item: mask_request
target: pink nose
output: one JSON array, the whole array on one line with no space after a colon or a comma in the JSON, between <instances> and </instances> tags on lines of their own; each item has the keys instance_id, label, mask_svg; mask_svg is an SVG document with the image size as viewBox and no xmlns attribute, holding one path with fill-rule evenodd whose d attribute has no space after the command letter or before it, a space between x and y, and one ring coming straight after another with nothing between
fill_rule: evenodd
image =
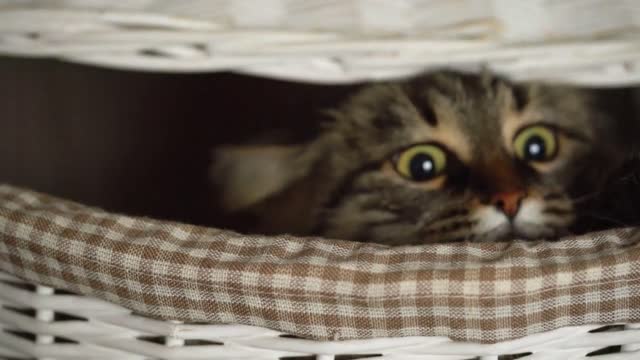
<instances>
[{"instance_id":1,"label":"pink nose","mask_svg":"<svg viewBox=\"0 0 640 360\"><path fill-rule=\"evenodd\" d=\"M521 204L526 195L524 191L509 191L507 192L498 193L492 196L491 203L498 209L504 213L507 217L511 218L515 217L519 210Z\"/></svg>"}]
</instances>

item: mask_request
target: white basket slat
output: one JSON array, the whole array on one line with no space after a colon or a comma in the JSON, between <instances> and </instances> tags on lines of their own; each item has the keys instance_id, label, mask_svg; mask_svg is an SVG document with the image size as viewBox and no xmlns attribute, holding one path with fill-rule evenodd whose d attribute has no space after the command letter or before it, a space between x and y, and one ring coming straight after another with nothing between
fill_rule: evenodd
<instances>
[{"instance_id":1,"label":"white basket slat","mask_svg":"<svg viewBox=\"0 0 640 360\"><path fill-rule=\"evenodd\" d=\"M55 56L74 62L140 71L181 72L232 71L281 79L319 83L342 83L393 78L440 67L466 68L482 65L517 79L528 80L541 79L597 86L612 86L639 83L640 3L633 0L533 0L524 2L507 0L406 0L400 1L372 0L184 0L180 2L157 0L136 1L118 4L105 0L77 1L70 0L30 1L0 0L0 53L23 56Z\"/></svg>"},{"instance_id":2,"label":"white basket slat","mask_svg":"<svg viewBox=\"0 0 640 360\"><path fill-rule=\"evenodd\" d=\"M77 360L88 360L87 354L91 354L90 360L111 360L116 359L121 360L144 360L146 356L109 349L94 345L76 344L61 344L39 345L25 339L5 333L0 333L0 354L4 355L3 352L15 359L20 359L24 357L31 359L36 358L39 360L52 358L54 359Z\"/></svg>"},{"instance_id":3,"label":"white basket slat","mask_svg":"<svg viewBox=\"0 0 640 360\"><path fill-rule=\"evenodd\" d=\"M0 332L0 358L11 358L15 359L19 358L25 354L21 351L16 351L12 349L15 345L12 340L8 342L6 338L12 339L12 337L4 332ZM0 324L0 330L3 328Z\"/></svg>"},{"instance_id":4,"label":"white basket slat","mask_svg":"<svg viewBox=\"0 0 640 360\"><path fill-rule=\"evenodd\" d=\"M214 341L224 341L228 339L267 336L274 337L281 334L277 331L253 326L243 325L233 325L197 324L184 324L147 318L145 317L133 314L126 315L96 316L102 322L126 328L132 329L144 333L174 337L186 340L191 340L204 339Z\"/></svg>"},{"instance_id":5,"label":"white basket slat","mask_svg":"<svg viewBox=\"0 0 640 360\"><path fill-rule=\"evenodd\" d=\"M89 353L97 359L145 359L150 358L171 359L276 359L280 357L317 355L317 358L332 359L338 354L382 354L381 359L417 359L462 360L477 356L483 359L495 359L501 354L533 353L521 359L583 359L589 352L613 345L623 345L624 352L590 359L638 359L640 344L640 324L630 324L620 331L589 333L600 325L568 327L496 344L480 344L456 342L440 337L412 337L341 341L316 341L287 337L276 331L249 326L184 324L177 322L155 320L132 314L126 309L113 310L116 305L78 295L56 295L51 288L36 286L32 289L17 287L11 284L29 284L11 276L0 272L0 328L0 354L20 355L45 359L79 359ZM34 342L22 338L7 330L26 332L37 336L64 337L78 343ZM66 314L87 319L59 321L51 314L62 310ZM36 316L14 311L14 307L35 310ZM204 342L204 345L192 345L193 341ZM36 300L25 301L27 294ZM99 304L104 304L104 311L100 311ZM38 317L40 313L49 314L45 317ZM66 302L75 306L61 305Z\"/></svg>"},{"instance_id":6,"label":"white basket slat","mask_svg":"<svg viewBox=\"0 0 640 360\"><path fill-rule=\"evenodd\" d=\"M0 301L5 304L28 307L36 309L41 308L46 308L51 310L64 312L70 310L93 315L103 313L116 314L131 312L116 305L110 304L104 301L87 297L79 297L75 295L50 295L32 296L32 292L16 288L5 283L0 282ZM5 281L12 279L5 277Z\"/></svg>"}]
</instances>

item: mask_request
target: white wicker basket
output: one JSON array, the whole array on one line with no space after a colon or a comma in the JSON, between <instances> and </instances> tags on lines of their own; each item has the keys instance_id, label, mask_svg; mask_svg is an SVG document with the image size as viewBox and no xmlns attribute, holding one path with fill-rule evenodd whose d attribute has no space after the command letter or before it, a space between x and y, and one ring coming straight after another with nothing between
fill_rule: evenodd
<instances>
[{"instance_id":1,"label":"white wicker basket","mask_svg":"<svg viewBox=\"0 0 640 360\"><path fill-rule=\"evenodd\" d=\"M531 1L495 0L415 0L395 1L373 0L186 0L180 1L146 0L119 2L104 0L66 0L34 1L0 0L0 53L23 56L56 57L75 62L146 71L190 72L226 70L306 82L337 83L402 76L430 68L450 66L472 70L484 65L518 79L550 79L584 85L614 86L640 83L640 2L632 0ZM118 306L102 301L25 282L0 272L0 357L22 359L283 359L297 357L323 359L366 357L376 355L376 359L427 359L431 360L508 359L502 355L523 353L522 359L582 359L602 348L620 345L622 352L595 357L600 359L640 359L640 324L625 324L598 333L599 325L565 328L495 345L455 343L445 338L414 337L334 342L320 342L289 337L276 331L247 326L225 325L195 325L147 319Z\"/></svg>"},{"instance_id":2,"label":"white wicker basket","mask_svg":"<svg viewBox=\"0 0 640 360\"><path fill-rule=\"evenodd\" d=\"M0 346L0 356L18 359L165 359L171 360L194 359L267 359L271 360L295 358L327 360L344 358L355 359L376 355L375 359L407 360L411 359L432 360L505 359L508 354L530 354L520 359L586 359L589 354L606 347L622 345L620 353L599 356L593 359L640 359L640 324L629 324L610 329L616 331L592 332L603 327L597 325L564 328L502 343L486 345L454 342L443 337L413 337L342 341L314 341L290 337L276 331L243 325L195 325L149 319L133 314L128 310L101 300L57 291L51 288L28 283L4 273L0 273Z\"/></svg>"},{"instance_id":3,"label":"white wicker basket","mask_svg":"<svg viewBox=\"0 0 640 360\"><path fill-rule=\"evenodd\" d=\"M637 83L640 79L640 3L635 0L460 0L455 2L447 0L214 0L144 0L120 2L105 0L0 0L0 53L27 56L56 56L70 61L146 71L190 72L231 70L243 73L311 82L334 83L405 76L427 68L450 67L473 69L483 65L518 79L543 79L601 86Z\"/></svg>"}]
</instances>

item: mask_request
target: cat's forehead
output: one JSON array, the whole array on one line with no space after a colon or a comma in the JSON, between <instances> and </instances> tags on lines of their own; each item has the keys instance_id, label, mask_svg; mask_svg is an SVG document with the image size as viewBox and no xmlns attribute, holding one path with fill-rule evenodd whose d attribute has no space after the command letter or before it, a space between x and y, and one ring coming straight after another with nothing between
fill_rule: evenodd
<instances>
[{"instance_id":1,"label":"cat's forehead","mask_svg":"<svg viewBox=\"0 0 640 360\"><path fill-rule=\"evenodd\" d=\"M496 131L509 122L516 122L539 121L569 127L590 127L592 119L588 113L591 108L589 94L581 89L558 85L547 85L539 83L515 83L504 78L488 73L484 73L480 75L449 72L441 72L411 80L403 86L404 91L411 100L411 105L419 109L423 113L435 113L436 123L440 121L459 124L458 130L476 134L480 131Z\"/></svg>"},{"instance_id":2,"label":"cat's forehead","mask_svg":"<svg viewBox=\"0 0 640 360\"><path fill-rule=\"evenodd\" d=\"M499 130L506 97L507 86L495 78L479 76L438 73L428 76L418 77L406 82L379 84L368 87L354 96L340 109L338 121L334 123L334 129L356 148L364 149L374 154L378 152L383 155L394 149L398 149L418 143L433 142L443 143L457 152L460 157L471 159L475 143L486 139L488 134L494 134Z\"/></svg>"},{"instance_id":3,"label":"cat's forehead","mask_svg":"<svg viewBox=\"0 0 640 360\"><path fill-rule=\"evenodd\" d=\"M431 130L437 130L441 128L447 131L466 133L468 142L483 138L483 132L489 132L493 133L499 129L504 119L508 118L510 108L514 105L513 91L509 85L500 79L488 75L480 76L456 74L441 73L428 77L418 78L404 86L404 90L411 101L411 105L418 109L425 121L431 126Z\"/></svg>"},{"instance_id":4,"label":"cat's forehead","mask_svg":"<svg viewBox=\"0 0 640 360\"><path fill-rule=\"evenodd\" d=\"M554 88L540 90L530 85L515 85L501 78L488 74L478 75L442 72L412 78L408 81L374 85L367 87L350 99L340 111L340 118L334 128L356 147L381 156L391 151L418 143L439 142L450 148L462 158L470 161L477 156L500 153L518 128L535 121L546 121L576 127L589 128L589 124L579 122L586 121L583 104L578 97L567 95L569 90ZM564 92L559 97L558 91Z\"/></svg>"}]
</instances>

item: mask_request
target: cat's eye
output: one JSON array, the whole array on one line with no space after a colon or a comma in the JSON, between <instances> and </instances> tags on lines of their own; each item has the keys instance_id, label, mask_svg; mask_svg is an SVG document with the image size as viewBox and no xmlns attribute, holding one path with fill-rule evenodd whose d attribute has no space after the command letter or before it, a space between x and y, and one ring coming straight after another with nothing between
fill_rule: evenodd
<instances>
[{"instance_id":1,"label":"cat's eye","mask_svg":"<svg viewBox=\"0 0 640 360\"><path fill-rule=\"evenodd\" d=\"M395 162L396 171L401 175L408 179L415 181L427 181L435 178L442 174L446 166L446 162L447 158L446 154L442 148L436 145L429 144L423 145L416 145L409 148L402 152L397 158Z\"/></svg>"},{"instance_id":2,"label":"cat's eye","mask_svg":"<svg viewBox=\"0 0 640 360\"><path fill-rule=\"evenodd\" d=\"M522 160L529 162L543 162L552 160L556 156L558 148L556 133L554 129L543 125L533 125L520 130L514 138L514 149L517 157Z\"/></svg>"}]
</instances>

